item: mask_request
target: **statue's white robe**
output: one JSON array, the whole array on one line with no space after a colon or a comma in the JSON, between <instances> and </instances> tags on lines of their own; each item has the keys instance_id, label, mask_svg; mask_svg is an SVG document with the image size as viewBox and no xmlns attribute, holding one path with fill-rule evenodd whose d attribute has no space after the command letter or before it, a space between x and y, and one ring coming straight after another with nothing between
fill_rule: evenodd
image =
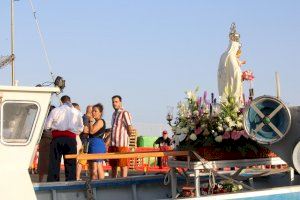
<instances>
[{"instance_id":1,"label":"statue's white robe","mask_svg":"<svg viewBox=\"0 0 300 200\"><path fill-rule=\"evenodd\" d=\"M243 89L242 82L242 77L241 79L242 74L236 55L237 52L240 46L240 43L231 41L229 47L226 52L223 53L220 60L218 71L218 82L219 96L223 96L225 92L228 92L228 95L230 95L234 97L237 102L241 102L242 98Z\"/></svg>"}]
</instances>

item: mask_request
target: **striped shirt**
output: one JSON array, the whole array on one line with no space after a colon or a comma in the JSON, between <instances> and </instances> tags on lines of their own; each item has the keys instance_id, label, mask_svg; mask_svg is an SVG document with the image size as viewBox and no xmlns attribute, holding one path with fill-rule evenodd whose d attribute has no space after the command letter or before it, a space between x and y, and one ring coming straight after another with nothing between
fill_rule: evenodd
<instances>
[{"instance_id":1,"label":"striped shirt","mask_svg":"<svg viewBox=\"0 0 300 200\"><path fill-rule=\"evenodd\" d=\"M122 108L120 108L120 109L114 112L112 116L112 122L111 141L111 146L122 147L128 147L129 145L129 134L127 130L128 126L131 126L132 124L132 118L129 112L125 110Z\"/></svg>"}]
</instances>

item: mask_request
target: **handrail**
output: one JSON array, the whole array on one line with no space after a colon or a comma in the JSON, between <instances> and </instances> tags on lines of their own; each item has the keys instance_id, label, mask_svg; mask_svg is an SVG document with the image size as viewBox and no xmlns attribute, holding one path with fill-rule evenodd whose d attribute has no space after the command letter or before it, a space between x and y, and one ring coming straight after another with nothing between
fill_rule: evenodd
<instances>
[{"instance_id":1,"label":"handrail","mask_svg":"<svg viewBox=\"0 0 300 200\"><path fill-rule=\"evenodd\" d=\"M189 151L153 151L151 152L136 152L116 153L109 153L89 154L70 154L65 156L65 159L69 159L86 160L107 159L116 159L131 158L135 158L154 157L175 156L187 156L189 155Z\"/></svg>"}]
</instances>

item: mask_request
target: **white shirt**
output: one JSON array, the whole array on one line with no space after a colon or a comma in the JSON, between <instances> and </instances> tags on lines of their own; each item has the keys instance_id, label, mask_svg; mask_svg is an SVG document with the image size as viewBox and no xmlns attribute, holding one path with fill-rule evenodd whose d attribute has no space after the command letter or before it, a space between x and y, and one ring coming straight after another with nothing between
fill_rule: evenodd
<instances>
[{"instance_id":1,"label":"white shirt","mask_svg":"<svg viewBox=\"0 0 300 200\"><path fill-rule=\"evenodd\" d=\"M45 128L47 130L49 129L61 131L68 131L72 132L76 134L80 134L83 130L83 125L82 114L76 109L72 106L70 106L66 104L65 104L52 110L48 117L46 121Z\"/></svg>"}]
</instances>

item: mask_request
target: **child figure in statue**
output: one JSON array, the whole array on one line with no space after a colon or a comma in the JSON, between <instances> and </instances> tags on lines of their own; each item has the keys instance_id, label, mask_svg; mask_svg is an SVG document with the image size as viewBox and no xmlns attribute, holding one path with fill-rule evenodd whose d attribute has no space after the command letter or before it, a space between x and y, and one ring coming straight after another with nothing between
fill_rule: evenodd
<instances>
[{"instance_id":1,"label":"child figure in statue","mask_svg":"<svg viewBox=\"0 0 300 200\"><path fill-rule=\"evenodd\" d=\"M243 61L240 60L240 57L242 53L241 49L240 47L236 54L237 59L238 63L239 66L242 67L242 65L246 64L246 61L245 60Z\"/></svg>"}]
</instances>

